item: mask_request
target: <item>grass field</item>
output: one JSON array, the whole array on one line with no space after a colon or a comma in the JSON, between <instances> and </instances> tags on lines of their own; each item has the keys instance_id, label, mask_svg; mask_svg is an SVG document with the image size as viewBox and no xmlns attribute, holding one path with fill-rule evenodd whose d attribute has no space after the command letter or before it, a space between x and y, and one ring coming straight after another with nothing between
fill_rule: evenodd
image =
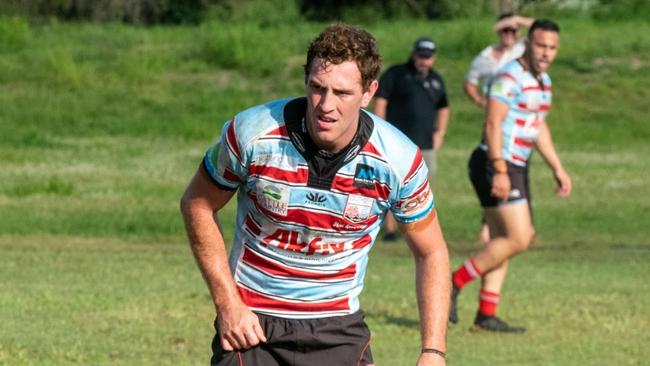
<instances>
[{"instance_id":1,"label":"grass field","mask_svg":"<svg viewBox=\"0 0 650 366\"><path fill-rule=\"evenodd\" d=\"M208 24L198 27L136 28L115 24L94 25L54 23L34 28L17 19L0 18L0 161L0 365L57 365L80 364L135 365L186 365L207 364L214 312L204 285L187 246L178 209L178 198L207 147L218 134L222 123L243 108L272 98L302 94L302 66L305 44L323 25L302 23L273 29L251 24ZM532 180L538 243L527 253L513 260L499 314L530 329L525 336L500 336L468 332L476 306L476 283L461 293L460 324L449 329L449 365L647 365L650 340L650 185L645 175L650 169L650 126L647 120L650 86L650 24L601 22L562 19L562 47L551 73L554 83L554 106L549 119L558 150L574 180L574 195L565 200L554 197L552 178L541 159L535 157ZM404 61L414 37L432 32L439 45L437 67L445 77L453 111L450 128L440 159L437 206L455 266L475 249L480 211L466 176L466 158L479 140L481 112L464 99L460 85L472 56L492 40L488 20L483 20L484 33L470 21L375 24L369 27L379 40L386 64ZM405 245L377 243L372 253L362 304L373 333L373 351L378 365L411 365L417 359L419 339L411 257ZM222 219L231 238L234 208L230 206ZM279 39L282 46L266 47Z\"/></svg>"}]
</instances>

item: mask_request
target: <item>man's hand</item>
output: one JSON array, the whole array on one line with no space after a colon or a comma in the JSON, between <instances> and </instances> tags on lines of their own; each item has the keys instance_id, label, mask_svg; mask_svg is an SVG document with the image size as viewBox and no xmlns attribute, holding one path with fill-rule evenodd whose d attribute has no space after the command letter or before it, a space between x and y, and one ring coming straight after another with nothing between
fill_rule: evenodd
<instances>
[{"instance_id":1,"label":"man's hand","mask_svg":"<svg viewBox=\"0 0 650 366\"><path fill-rule=\"evenodd\" d=\"M222 347L224 351L242 350L251 348L267 340L264 334L257 315L242 303L238 301L238 304L225 307L220 310L218 318L219 333Z\"/></svg>"},{"instance_id":2,"label":"man's hand","mask_svg":"<svg viewBox=\"0 0 650 366\"><path fill-rule=\"evenodd\" d=\"M416 366L445 366L446 364L446 360L441 355L430 353L422 353L419 358L417 362Z\"/></svg>"},{"instance_id":3,"label":"man's hand","mask_svg":"<svg viewBox=\"0 0 650 366\"><path fill-rule=\"evenodd\" d=\"M572 190L572 183L571 179L567 173L562 169L558 169L560 170L554 172L554 176L557 185L555 190L557 194L561 197L565 197L569 196Z\"/></svg>"},{"instance_id":4,"label":"man's hand","mask_svg":"<svg viewBox=\"0 0 650 366\"><path fill-rule=\"evenodd\" d=\"M510 179L507 173L494 173L492 180L492 186L491 195L501 200L505 200L508 198L511 187Z\"/></svg>"}]
</instances>

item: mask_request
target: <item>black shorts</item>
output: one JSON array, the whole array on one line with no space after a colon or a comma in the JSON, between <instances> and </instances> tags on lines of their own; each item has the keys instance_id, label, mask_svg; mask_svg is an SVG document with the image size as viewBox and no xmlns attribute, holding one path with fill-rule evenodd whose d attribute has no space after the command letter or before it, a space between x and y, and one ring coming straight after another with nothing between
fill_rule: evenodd
<instances>
[{"instance_id":1,"label":"black shorts","mask_svg":"<svg viewBox=\"0 0 650 366\"><path fill-rule=\"evenodd\" d=\"M216 320L214 325L217 332L212 343L213 355L211 361L211 366L283 366L287 365L306 366L368 366L373 364L370 348L370 332L364 320L364 314L361 310L351 315L313 319L288 319L258 314L267 342L241 352L226 352L222 350Z\"/></svg>"},{"instance_id":2,"label":"black shorts","mask_svg":"<svg viewBox=\"0 0 650 366\"><path fill-rule=\"evenodd\" d=\"M501 204L524 201L530 205L531 198L529 186L529 178L528 167L521 167L507 162L508 175L511 183L511 189L509 196L506 200L499 200L491 195L493 171L488 159L487 152L479 147L475 149L471 155L468 166L469 177L480 201L482 207L495 207Z\"/></svg>"}]
</instances>

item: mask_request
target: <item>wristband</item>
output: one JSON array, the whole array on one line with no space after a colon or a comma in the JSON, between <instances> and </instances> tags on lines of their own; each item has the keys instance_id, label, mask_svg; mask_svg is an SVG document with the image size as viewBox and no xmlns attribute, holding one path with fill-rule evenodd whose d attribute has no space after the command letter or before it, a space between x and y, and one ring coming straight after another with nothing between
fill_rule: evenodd
<instances>
[{"instance_id":1,"label":"wristband","mask_svg":"<svg viewBox=\"0 0 650 366\"><path fill-rule=\"evenodd\" d=\"M501 158L497 158L495 159L491 159L490 162L492 163L493 171L496 173L507 173L507 165L505 160Z\"/></svg>"},{"instance_id":2,"label":"wristband","mask_svg":"<svg viewBox=\"0 0 650 366\"><path fill-rule=\"evenodd\" d=\"M442 357L443 359L446 358L446 353L437 349L433 348L423 348L422 351L422 353L431 353L436 354Z\"/></svg>"}]
</instances>

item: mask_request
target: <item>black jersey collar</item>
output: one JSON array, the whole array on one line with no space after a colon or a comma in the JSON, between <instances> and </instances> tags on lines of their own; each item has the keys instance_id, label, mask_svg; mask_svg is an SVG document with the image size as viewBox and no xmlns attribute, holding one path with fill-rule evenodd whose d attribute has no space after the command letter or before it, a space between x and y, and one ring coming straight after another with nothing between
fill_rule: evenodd
<instances>
[{"instance_id":1,"label":"black jersey collar","mask_svg":"<svg viewBox=\"0 0 650 366\"><path fill-rule=\"evenodd\" d=\"M306 160L309 166L309 180L308 185L313 186L318 188L329 189L335 174L341 167L356 157L369 140L374 127L373 119L364 111L360 110L359 125L355 134L350 143L338 153L333 154L319 148L313 141L307 130L305 123L307 104L307 99L303 97L291 100L284 108L284 120L290 138L294 146Z\"/></svg>"}]
</instances>

